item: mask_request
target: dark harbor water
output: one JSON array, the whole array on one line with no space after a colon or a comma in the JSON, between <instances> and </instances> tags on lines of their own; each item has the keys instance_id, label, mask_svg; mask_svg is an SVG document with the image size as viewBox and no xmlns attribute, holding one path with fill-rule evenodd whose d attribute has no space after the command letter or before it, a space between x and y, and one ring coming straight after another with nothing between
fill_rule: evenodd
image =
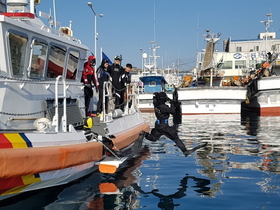
<instances>
[{"instance_id":1,"label":"dark harbor water","mask_svg":"<svg viewBox=\"0 0 280 210\"><path fill-rule=\"evenodd\" d=\"M145 140L140 155L128 161L117 173L110 175L94 173L87 177L69 185L26 194L0 203L0 210L12 209L26 209L30 210L45 209L49 210L56 209L72 210L76 209L83 210L96 209L100 210L141 209L153 210L158 209L180 209L184 210L191 209L218 209L222 210L229 209L256 209L275 210L280 208L280 117L240 117L240 115L217 115L213 116L183 116L183 123L179 128L181 138L189 148L193 147L203 142L208 142L208 146L185 158L172 141L163 136L158 142L153 143ZM143 114L144 118L153 126L154 114ZM103 193L107 189L118 191L113 194Z\"/></svg>"}]
</instances>

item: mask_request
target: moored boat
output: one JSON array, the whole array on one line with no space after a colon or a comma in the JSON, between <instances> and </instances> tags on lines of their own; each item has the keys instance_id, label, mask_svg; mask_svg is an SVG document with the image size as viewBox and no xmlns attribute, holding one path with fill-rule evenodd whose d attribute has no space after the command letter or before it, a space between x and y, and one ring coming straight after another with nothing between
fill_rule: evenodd
<instances>
[{"instance_id":1,"label":"moored boat","mask_svg":"<svg viewBox=\"0 0 280 210\"><path fill-rule=\"evenodd\" d=\"M264 22L266 29L264 33L260 33L259 38L260 39L254 40L254 45L258 46L261 53L253 52L255 53L254 60L257 60L257 66L250 73L246 79L247 87L248 90L246 100L242 105L243 111L245 112L249 111L254 113L260 116L280 116L280 60L279 55L280 39L276 37L276 33L269 31L271 21L271 14L267 14L267 20L260 22ZM252 41L241 43L248 45L252 43Z\"/></svg>"},{"instance_id":2,"label":"moored boat","mask_svg":"<svg viewBox=\"0 0 280 210\"><path fill-rule=\"evenodd\" d=\"M87 46L83 45L79 39L72 37L70 27L66 33L47 26L35 15L34 1L30 1L30 8L27 0L7 0L7 12L0 14L0 100L0 183L0 200L25 192L65 184L84 176L98 169L105 173L114 173L117 169L139 145L144 137L138 136L142 130L149 131L149 125L145 123L139 110L135 94L131 94L131 106L127 106L125 114L120 110L115 110L111 104L107 111L103 110L102 117L86 117L84 99L83 86L80 80L88 50ZM112 95L109 91L106 95L110 103L113 99ZM94 123L93 127L87 124L87 131L84 130L85 121L90 124ZM110 88L109 82L104 90ZM104 103L108 100L102 99ZM129 148L132 152L128 153Z\"/></svg>"},{"instance_id":3,"label":"moored boat","mask_svg":"<svg viewBox=\"0 0 280 210\"><path fill-rule=\"evenodd\" d=\"M220 69L222 63L221 62L222 58L220 53L215 50L216 43L220 40L220 36L214 36L216 35L207 33L205 39L207 43L205 51L198 53L197 58L197 63L192 76L187 75L179 87L175 86L177 90L179 100L181 104L182 115L212 114L241 114L241 104L246 98L246 87L234 85L234 84L229 85L225 81L223 69ZM139 94L140 100L140 109L144 112L153 112L153 105L152 101L153 95L151 92L150 94ZM239 70L232 70L230 74L227 73L228 76L239 78L238 75ZM152 92L168 91L163 88ZM172 93L167 93L170 99L172 97ZM164 87L164 82L160 85ZM151 86L151 84L146 84L147 86Z\"/></svg>"}]
</instances>

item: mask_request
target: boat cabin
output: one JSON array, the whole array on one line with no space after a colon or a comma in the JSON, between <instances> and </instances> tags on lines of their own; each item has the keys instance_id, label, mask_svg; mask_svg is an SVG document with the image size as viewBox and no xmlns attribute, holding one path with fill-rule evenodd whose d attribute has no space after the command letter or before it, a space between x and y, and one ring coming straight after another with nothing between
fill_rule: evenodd
<instances>
[{"instance_id":1,"label":"boat cabin","mask_svg":"<svg viewBox=\"0 0 280 210\"><path fill-rule=\"evenodd\" d=\"M84 99L83 86L80 80L86 58L87 57L88 47L82 44L80 40L53 28L47 26L29 10L26 6L27 1L18 1L17 5L9 4L7 8L7 12L0 14L0 91L1 99L0 103L1 111L1 121L0 130L27 129L34 129L32 124L35 119L43 117L51 118L54 110L55 97L59 98L59 107L64 99L67 101L67 109L73 113L73 117L67 117L67 124L73 124L82 123L82 118L81 113L84 114ZM56 85L58 77L61 78Z\"/></svg>"},{"instance_id":2,"label":"boat cabin","mask_svg":"<svg viewBox=\"0 0 280 210\"><path fill-rule=\"evenodd\" d=\"M161 92L165 90L165 84L167 84L167 83L164 77L160 75L156 74L153 74L155 75L148 73L150 74L145 75L145 73L142 74L144 75L138 78L143 82L143 89L144 93L148 93Z\"/></svg>"}]
</instances>

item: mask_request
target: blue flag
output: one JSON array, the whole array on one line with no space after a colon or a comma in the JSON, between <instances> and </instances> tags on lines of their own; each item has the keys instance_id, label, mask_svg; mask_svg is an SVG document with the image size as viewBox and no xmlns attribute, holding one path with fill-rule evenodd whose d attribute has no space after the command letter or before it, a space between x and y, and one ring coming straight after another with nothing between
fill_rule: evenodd
<instances>
[{"instance_id":1,"label":"blue flag","mask_svg":"<svg viewBox=\"0 0 280 210\"><path fill-rule=\"evenodd\" d=\"M112 62L104 52L102 52L102 59L104 59L108 60L109 65L112 65Z\"/></svg>"}]
</instances>

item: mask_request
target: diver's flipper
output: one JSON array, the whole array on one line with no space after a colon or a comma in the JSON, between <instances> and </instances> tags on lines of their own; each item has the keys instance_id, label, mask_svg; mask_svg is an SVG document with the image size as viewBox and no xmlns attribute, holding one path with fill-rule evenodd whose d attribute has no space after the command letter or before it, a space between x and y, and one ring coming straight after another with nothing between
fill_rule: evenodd
<instances>
[{"instance_id":1,"label":"diver's flipper","mask_svg":"<svg viewBox=\"0 0 280 210\"><path fill-rule=\"evenodd\" d=\"M184 154L186 157L197 150L201 148L206 146L208 143L207 141L206 143L199 145L191 149L184 152Z\"/></svg>"}]
</instances>

